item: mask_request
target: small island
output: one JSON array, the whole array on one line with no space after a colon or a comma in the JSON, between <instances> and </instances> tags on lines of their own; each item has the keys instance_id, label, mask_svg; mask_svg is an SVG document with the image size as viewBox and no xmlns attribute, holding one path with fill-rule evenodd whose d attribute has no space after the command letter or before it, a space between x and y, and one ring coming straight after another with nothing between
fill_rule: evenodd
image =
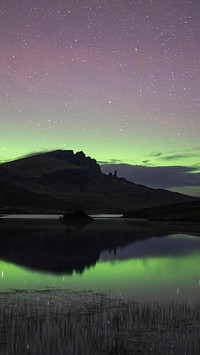
<instances>
[{"instance_id":1,"label":"small island","mask_svg":"<svg viewBox=\"0 0 200 355\"><path fill-rule=\"evenodd\" d=\"M61 217L60 218L61 221L65 223L74 222L92 222L93 220L93 218L91 217L86 213L82 210L78 210L70 213L66 213Z\"/></svg>"}]
</instances>

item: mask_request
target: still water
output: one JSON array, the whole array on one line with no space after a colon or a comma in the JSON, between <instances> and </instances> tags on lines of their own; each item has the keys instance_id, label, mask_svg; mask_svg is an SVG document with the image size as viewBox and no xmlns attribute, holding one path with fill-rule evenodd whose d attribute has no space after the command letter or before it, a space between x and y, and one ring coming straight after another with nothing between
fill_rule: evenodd
<instances>
[{"instance_id":1,"label":"still water","mask_svg":"<svg viewBox=\"0 0 200 355\"><path fill-rule=\"evenodd\" d=\"M117 220L97 220L87 226L64 226L59 222L52 219L48 221L32 222L23 220L19 221L0 223L1 236L0 245L0 291L4 292L12 289L23 290L31 290L49 288L85 291L91 290L97 292L108 294L113 297L133 298L139 302L158 301L177 301L196 302L200 301L200 237L190 234L177 231L170 232L171 227L163 225Z\"/></svg>"}]
</instances>

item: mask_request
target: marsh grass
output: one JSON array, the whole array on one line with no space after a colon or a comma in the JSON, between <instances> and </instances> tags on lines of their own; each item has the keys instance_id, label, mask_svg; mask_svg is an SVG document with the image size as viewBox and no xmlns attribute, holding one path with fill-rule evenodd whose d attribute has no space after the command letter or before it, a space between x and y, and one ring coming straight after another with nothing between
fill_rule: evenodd
<instances>
[{"instance_id":1,"label":"marsh grass","mask_svg":"<svg viewBox=\"0 0 200 355\"><path fill-rule=\"evenodd\" d=\"M35 292L20 292L14 291L0 295L0 354L5 355L17 354L46 355L101 355L106 354L110 355L145 354L200 354L200 304L180 304L172 302L168 304L161 303L145 304L140 304L131 300L115 299L91 292L79 293L68 291L47 289Z\"/></svg>"}]
</instances>

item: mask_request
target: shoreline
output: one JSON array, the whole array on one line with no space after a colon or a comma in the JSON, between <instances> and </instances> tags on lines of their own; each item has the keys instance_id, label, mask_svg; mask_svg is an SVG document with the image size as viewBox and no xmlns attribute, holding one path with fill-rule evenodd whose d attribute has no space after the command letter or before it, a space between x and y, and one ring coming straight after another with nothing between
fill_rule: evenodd
<instances>
[{"instance_id":1,"label":"shoreline","mask_svg":"<svg viewBox=\"0 0 200 355\"><path fill-rule=\"evenodd\" d=\"M124 225L124 227L128 225L133 228L138 226L151 229L155 229L156 231L164 226L166 233L177 233L186 232L190 234L193 233L200 235L200 222L165 220L150 220L146 218L131 218L123 217L119 214L88 214L94 219L90 225L91 228L98 224L99 227L103 226L103 222L114 229L115 225ZM41 226L48 222L51 224L56 224L61 225L59 219L63 214L28 214L24 215L18 214L8 214L6 215L0 215L0 229L2 225L12 227L16 224L20 227L20 223L25 225L29 223L35 222L35 226ZM79 224L74 221L73 223L74 227Z\"/></svg>"}]
</instances>

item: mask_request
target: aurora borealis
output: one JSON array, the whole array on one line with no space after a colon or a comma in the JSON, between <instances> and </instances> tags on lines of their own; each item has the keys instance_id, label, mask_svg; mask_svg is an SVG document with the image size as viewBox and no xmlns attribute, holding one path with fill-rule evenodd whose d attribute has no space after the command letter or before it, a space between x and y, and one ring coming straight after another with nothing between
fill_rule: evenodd
<instances>
[{"instance_id":1,"label":"aurora borealis","mask_svg":"<svg viewBox=\"0 0 200 355\"><path fill-rule=\"evenodd\" d=\"M67 274L52 274L45 272L25 268L19 265L13 264L6 261L0 261L1 279L1 288L4 292L9 289L22 290L31 290L46 288L44 287L72 290L84 291L88 289L97 292L108 294L111 296L129 298L134 296L139 302L150 301L170 300L174 299L178 301L198 300L199 296L199 259L200 253L198 251L177 256L172 255L162 256L149 256L137 258L126 258L123 260L101 260L90 268L86 268L82 274L75 272L71 275Z\"/></svg>"},{"instance_id":2,"label":"aurora borealis","mask_svg":"<svg viewBox=\"0 0 200 355\"><path fill-rule=\"evenodd\" d=\"M0 162L35 152L58 149L68 149L81 150L100 161L125 163L150 166L175 166L199 167L200 137L200 40L200 0L124 0L26 0L2 0L0 4L0 73L1 95L0 118L1 125L0 138Z\"/></svg>"}]
</instances>

